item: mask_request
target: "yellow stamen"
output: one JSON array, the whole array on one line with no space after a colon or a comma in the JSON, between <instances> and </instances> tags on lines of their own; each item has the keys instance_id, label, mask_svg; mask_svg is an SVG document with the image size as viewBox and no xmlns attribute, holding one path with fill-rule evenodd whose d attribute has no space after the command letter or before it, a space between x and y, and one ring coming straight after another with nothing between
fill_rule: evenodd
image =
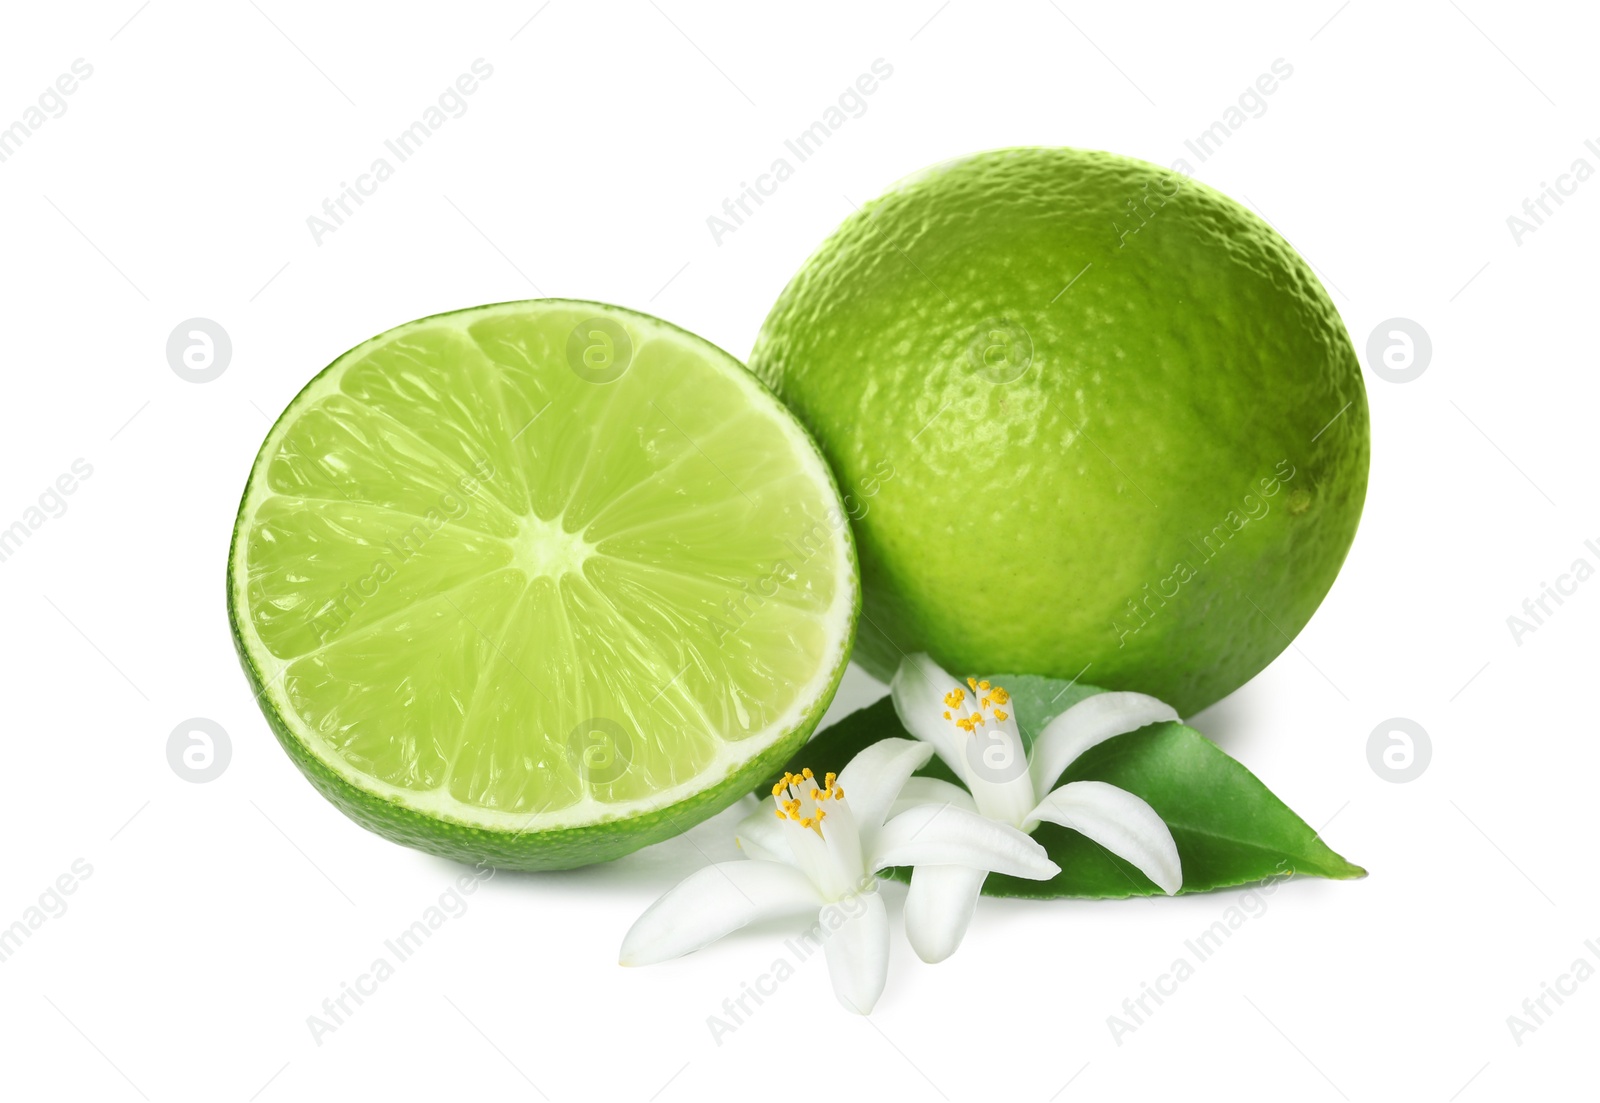
<instances>
[{"instance_id":1,"label":"yellow stamen","mask_svg":"<svg viewBox=\"0 0 1600 1103\"><path fill-rule=\"evenodd\" d=\"M813 771L808 768L796 774L786 772L782 780L774 786L775 814L778 819L792 821L800 826L814 831L822 838L821 821L828 815L822 805L827 799L843 800L843 789L837 783L837 774L830 772L825 774L819 786Z\"/></svg>"},{"instance_id":2,"label":"yellow stamen","mask_svg":"<svg viewBox=\"0 0 1600 1103\"><path fill-rule=\"evenodd\" d=\"M976 710L968 712L964 708L966 692L960 688L953 688L942 699L947 708L943 713L944 719L952 723L963 732L974 733L992 721L998 723L1011 719L1011 714L999 707L1010 704L1010 695L1003 687L970 677L965 680L973 695Z\"/></svg>"}]
</instances>

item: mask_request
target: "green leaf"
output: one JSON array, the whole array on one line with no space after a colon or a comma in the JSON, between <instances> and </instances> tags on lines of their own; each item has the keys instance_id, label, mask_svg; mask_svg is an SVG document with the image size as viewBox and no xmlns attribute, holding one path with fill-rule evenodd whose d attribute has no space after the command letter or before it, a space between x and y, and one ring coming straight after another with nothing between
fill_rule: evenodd
<instances>
[{"instance_id":1,"label":"green leaf","mask_svg":"<svg viewBox=\"0 0 1600 1103\"><path fill-rule=\"evenodd\" d=\"M1149 802L1171 829L1183 864L1184 893L1203 892L1293 875L1348 879L1367 873L1329 848L1307 824L1279 800L1253 774L1194 729L1178 723L1161 723L1106 741L1074 761L1057 783L1093 779L1119 786ZM993 874L985 881L984 893L992 896L1117 898L1160 894L1160 890L1133 866L1071 829L1045 822L1032 835L1063 870L1056 878L1041 882ZM888 697L847 716L815 736L786 767L794 772L809 764L818 773L838 770L860 750L879 739L907 736ZM1032 676L997 677L1009 689L1025 745L1054 717L1082 699L1102 691L1095 687ZM922 773L955 781L950 769L936 757ZM911 871L897 868L888 874L905 881ZM756 793L766 797L776 776Z\"/></svg>"}]
</instances>

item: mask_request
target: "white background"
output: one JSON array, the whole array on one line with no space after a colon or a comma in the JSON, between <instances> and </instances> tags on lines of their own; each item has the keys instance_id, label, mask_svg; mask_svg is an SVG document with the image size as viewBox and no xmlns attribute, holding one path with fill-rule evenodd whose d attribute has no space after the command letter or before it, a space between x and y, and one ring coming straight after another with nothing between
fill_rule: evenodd
<instances>
[{"instance_id":1,"label":"white background","mask_svg":"<svg viewBox=\"0 0 1600 1103\"><path fill-rule=\"evenodd\" d=\"M1600 171L1596 18L1560 3L1090 5L1080 2L716 5L685 1L341 6L285 0L8 6L0 22L0 126L18 118L79 57L94 67L67 105L0 166L0 293L6 306L0 528L18 519L80 457L94 472L0 569L6 719L0 926L9 925L80 858L93 872L0 969L0 1091L13 1098L264 1100L400 1097L686 1100L764 1094L922 1099L1231 1097L1480 1100L1580 1094L1600 1017L1600 981L1585 983L1518 1046L1506 1022L1600 938L1600 896L1594 887L1595 669L1600 580L1589 581L1519 644L1505 621L1600 540L1595 494L1595 252L1600 179L1588 181L1519 245L1505 219L1581 156ZM1254 682L1195 721L1372 875L1360 883L1290 882L1132 1034L1115 1043L1106 1023L1239 896L1048 904L984 901L966 945L946 964L923 966L898 937L887 994L869 1021L836 1005L819 954L718 1046L705 1022L782 953L781 938L748 934L671 965L628 971L614 964L622 933L653 898L704 859L683 841L570 875L498 875L319 1047L306 1023L451 885L457 868L362 832L314 792L275 744L237 667L224 614L224 559L238 494L270 417L331 357L370 335L423 313L540 294L608 300L662 315L744 356L779 288L850 209L927 162L1018 143L1102 147L1168 164L1280 57L1294 74L1196 175L1262 211L1320 270L1359 350L1383 319L1413 318L1432 336L1433 360L1419 380L1397 385L1366 371L1375 440L1367 511L1344 573L1299 641ZM494 68L468 105L320 246L305 222L479 57ZM705 221L881 57L894 75L738 232L715 243ZM164 355L169 332L195 315L225 326L234 357L215 383L181 381ZM168 733L196 715L227 729L234 757L218 780L194 785L168 768ZM1433 759L1419 780L1396 785L1368 766L1368 735L1396 715L1427 729ZM696 829L699 848L724 855L727 819ZM835 710L882 692L854 671Z\"/></svg>"}]
</instances>

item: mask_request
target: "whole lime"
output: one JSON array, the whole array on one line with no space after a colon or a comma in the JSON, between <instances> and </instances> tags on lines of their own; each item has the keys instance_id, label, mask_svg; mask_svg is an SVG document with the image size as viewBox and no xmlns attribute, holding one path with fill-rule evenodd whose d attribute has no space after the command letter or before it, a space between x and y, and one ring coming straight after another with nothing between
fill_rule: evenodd
<instances>
[{"instance_id":1,"label":"whole lime","mask_svg":"<svg viewBox=\"0 0 1600 1103\"><path fill-rule=\"evenodd\" d=\"M1132 158L1069 149L1029 148L982 153L936 166L903 182L847 219L789 283L764 324L750 363L812 430L838 477L857 536L865 602L855 658L873 675L888 677L903 654L923 649L954 672L1012 670L1152 693L1189 715L1242 685L1288 646L1328 592L1353 539L1365 496L1369 454L1368 410L1357 358L1338 313L1307 263L1263 220L1205 184Z\"/></svg>"}]
</instances>

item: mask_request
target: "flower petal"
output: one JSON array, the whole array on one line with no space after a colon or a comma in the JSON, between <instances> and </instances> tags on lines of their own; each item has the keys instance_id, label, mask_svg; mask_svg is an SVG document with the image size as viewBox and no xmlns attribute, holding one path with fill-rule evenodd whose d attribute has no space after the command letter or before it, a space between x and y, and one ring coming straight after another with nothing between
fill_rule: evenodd
<instances>
[{"instance_id":1,"label":"flower petal","mask_svg":"<svg viewBox=\"0 0 1600 1103\"><path fill-rule=\"evenodd\" d=\"M1170 896L1182 887L1181 860L1169 828L1149 804L1132 793L1103 782L1084 781L1067 784L1050 793L1023 824L1029 831L1041 821L1050 821L1077 831L1136 866Z\"/></svg>"},{"instance_id":2,"label":"flower petal","mask_svg":"<svg viewBox=\"0 0 1600 1103\"><path fill-rule=\"evenodd\" d=\"M972 793L979 809L984 815L1010 825L1019 825L1036 803L1038 794L1032 782L1028 757L1014 717L1008 713L1007 720L982 724L972 733L962 748L967 767L961 775Z\"/></svg>"},{"instance_id":3,"label":"flower petal","mask_svg":"<svg viewBox=\"0 0 1600 1103\"><path fill-rule=\"evenodd\" d=\"M1032 879L1047 879L1061 872L1039 844L1015 828L951 804L926 804L911 808L888 821L877 836L875 849L867 857L869 869L875 871L890 866L957 865Z\"/></svg>"},{"instance_id":4,"label":"flower petal","mask_svg":"<svg viewBox=\"0 0 1600 1103\"><path fill-rule=\"evenodd\" d=\"M881 895L876 890L852 896L824 907L819 916L831 981L837 998L848 1009L864 1016L872 1011L886 984L890 937L886 908Z\"/></svg>"},{"instance_id":5,"label":"flower petal","mask_svg":"<svg viewBox=\"0 0 1600 1103\"><path fill-rule=\"evenodd\" d=\"M890 810L887 818L891 818L911 808L924 804L949 804L972 811L976 811L976 802L968 791L943 779L926 777L912 777L905 783Z\"/></svg>"},{"instance_id":6,"label":"flower petal","mask_svg":"<svg viewBox=\"0 0 1600 1103\"><path fill-rule=\"evenodd\" d=\"M1107 692L1085 698L1056 717L1040 732L1033 745L1030 766L1035 793L1048 793L1069 765L1088 749L1110 738L1133 731L1152 723L1179 720L1178 712L1152 696L1130 692Z\"/></svg>"},{"instance_id":7,"label":"flower petal","mask_svg":"<svg viewBox=\"0 0 1600 1103\"><path fill-rule=\"evenodd\" d=\"M891 806L913 772L927 763L934 754L934 747L922 741L902 738L888 738L869 745L850 760L838 774L837 783L851 809L864 841L884 822Z\"/></svg>"},{"instance_id":8,"label":"flower petal","mask_svg":"<svg viewBox=\"0 0 1600 1103\"><path fill-rule=\"evenodd\" d=\"M862 841L848 799L827 800L825 806L815 806L817 816L827 815L825 821L815 828L805 827L791 819L778 822L792 862L804 872L825 900L835 900L860 890L863 883L873 882L864 864ZM805 781L800 788L814 792L816 788L814 781Z\"/></svg>"},{"instance_id":9,"label":"flower petal","mask_svg":"<svg viewBox=\"0 0 1600 1103\"><path fill-rule=\"evenodd\" d=\"M750 859L781 862L793 865L791 852L784 834L784 823L776 817L772 801L761 801L756 811L747 816L736 826L735 837L743 855Z\"/></svg>"},{"instance_id":10,"label":"flower petal","mask_svg":"<svg viewBox=\"0 0 1600 1103\"><path fill-rule=\"evenodd\" d=\"M964 687L964 683L944 670L927 655L919 652L903 658L891 682L891 696L896 713L905 729L922 741L931 744L960 779L967 780L967 766L964 745L958 741L959 732L942 716L947 709L943 697L954 687Z\"/></svg>"},{"instance_id":11,"label":"flower petal","mask_svg":"<svg viewBox=\"0 0 1600 1103\"><path fill-rule=\"evenodd\" d=\"M624 938L619 959L623 965L645 965L672 959L701 948L756 919L813 912L823 899L805 875L790 865L767 861L742 860L712 865L690 875L652 904L639 918Z\"/></svg>"},{"instance_id":12,"label":"flower petal","mask_svg":"<svg viewBox=\"0 0 1600 1103\"><path fill-rule=\"evenodd\" d=\"M972 732L963 732L948 715L954 707L945 703L945 696L953 689L964 695L974 693L969 684L950 675L923 652L904 657L891 684L892 701L903 726L920 740L931 744L960 780L969 788L985 815L1015 826L1036 802L1037 794L1030 777L1028 762L1014 713L1007 709L1004 721L992 712L963 705L973 720L984 718Z\"/></svg>"},{"instance_id":13,"label":"flower petal","mask_svg":"<svg viewBox=\"0 0 1600 1103\"><path fill-rule=\"evenodd\" d=\"M906 934L915 951L924 962L936 963L950 956L959 946L968 927L987 872L962 866L921 865L914 869L904 911Z\"/></svg>"}]
</instances>

